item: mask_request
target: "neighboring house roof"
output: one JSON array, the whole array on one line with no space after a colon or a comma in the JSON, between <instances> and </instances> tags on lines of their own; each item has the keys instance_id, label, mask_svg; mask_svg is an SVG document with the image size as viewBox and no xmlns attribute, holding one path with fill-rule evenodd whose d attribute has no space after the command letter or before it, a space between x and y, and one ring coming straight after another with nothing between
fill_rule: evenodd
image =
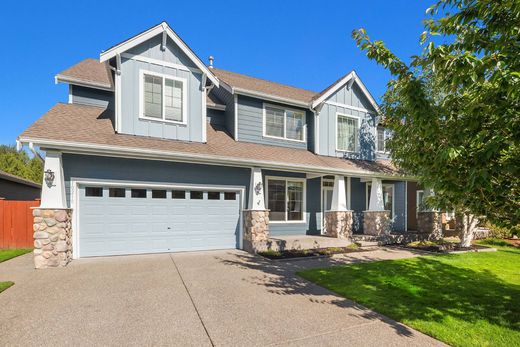
<instances>
[{"instance_id":1,"label":"neighboring house roof","mask_svg":"<svg viewBox=\"0 0 520 347\"><path fill-rule=\"evenodd\" d=\"M161 23L134 36L122 42L111 47L100 54L100 61L102 62L107 61L112 58L160 34L163 34L163 45L166 45L166 36L168 36L181 50L201 71L205 73L210 80L218 87L219 85L219 81L212 72L191 49L171 28L166 22L161 22Z\"/></svg>"},{"instance_id":2,"label":"neighboring house roof","mask_svg":"<svg viewBox=\"0 0 520 347\"><path fill-rule=\"evenodd\" d=\"M113 77L107 62L102 63L95 59L88 58L63 71L56 75L56 80L59 82L92 86L98 87L105 89L113 90L114 86Z\"/></svg>"},{"instance_id":3,"label":"neighboring house roof","mask_svg":"<svg viewBox=\"0 0 520 347\"><path fill-rule=\"evenodd\" d=\"M41 185L38 184L34 182L18 176L10 174L4 171L0 170L0 179L2 179L21 184L29 186L36 188L41 188Z\"/></svg>"},{"instance_id":4,"label":"neighboring house roof","mask_svg":"<svg viewBox=\"0 0 520 347\"><path fill-rule=\"evenodd\" d=\"M149 158L167 160L188 160L192 162L250 166L259 165L268 168L304 170L308 172L324 174L354 174L362 176L395 176L401 173L388 161L371 161L351 160L317 155L305 149L296 149L236 141L224 130L211 126L207 127L207 143L189 142L115 133L107 110L98 107L58 103L20 135L19 140L25 142L32 142L42 147L50 146L68 151L129 156L136 158Z\"/></svg>"},{"instance_id":5,"label":"neighboring house roof","mask_svg":"<svg viewBox=\"0 0 520 347\"><path fill-rule=\"evenodd\" d=\"M218 78L238 92L251 92L260 96L269 96L286 99L289 101L295 101L304 104L308 104L317 93L312 91L307 90L266 80L215 68L212 69Z\"/></svg>"}]
</instances>

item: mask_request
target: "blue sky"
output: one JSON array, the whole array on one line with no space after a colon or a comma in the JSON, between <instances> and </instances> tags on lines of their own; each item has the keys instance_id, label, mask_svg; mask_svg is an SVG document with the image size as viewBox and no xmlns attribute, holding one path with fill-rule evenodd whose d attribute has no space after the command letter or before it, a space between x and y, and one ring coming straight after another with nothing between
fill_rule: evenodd
<instances>
[{"instance_id":1,"label":"blue sky","mask_svg":"<svg viewBox=\"0 0 520 347\"><path fill-rule=\"evenodd\" d=\"M87 57L98 58L101 51L164 20L175 30L204 62L210 54L215 57L215 66L232 71L312 90L319 91L349 71L355 70L377 100L384 92L390 76L384 69L368 59L356 46L350 34L354 28L364 27L372 38L382 40L402 58L419 53L418 37L423 30L421 20L425 18L425 10L435 1L431 0L299 1L177 1L129 1L10 1L3 3L0 15L0 30L2 37L0 100L0 117L4 123L0 130L0 144L14 143L18 135L56 103L67 101L67 86L54 84L54 75Z\"/></svg>"}]
</instances>

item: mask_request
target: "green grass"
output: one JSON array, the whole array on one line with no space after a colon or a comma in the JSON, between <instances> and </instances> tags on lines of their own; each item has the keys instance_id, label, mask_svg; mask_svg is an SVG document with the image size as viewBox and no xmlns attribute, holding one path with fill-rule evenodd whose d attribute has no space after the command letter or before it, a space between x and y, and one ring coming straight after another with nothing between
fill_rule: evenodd
<instances>
[{"instance_id":1,"label":"green grass","mask_svg":"<svg viewBox=\"0 0 520 347\"><path fill-rule=\"evenodd\" d=\"M32 251L32 249L4 249L0 250L0 263L8 260L21 255L28 253Z\"/></svg>"},{"instance_id":2,"label":"green grass","mask_svg":"<svg viewBox=\"0 0 520 347\"><path fill-rule=\"evenodd\" d=\"M430 256L399 260L375 262L302 271L299 275L356 302L454 346L520 346L520 249L503 245L491 240L480 242L484 244L492 243L499 250L495 252L476 253Z\"/></svg>"},{"instance_id":3,"label":"green grass","mask_svg":"<svg viewBox=\"0 0 520 347\"><path fill-rule=\"evenodd\" d=\"M28 253L32 251L32 249L1 249L0 252L0 263L21 255ZM13 285L14 285L14 282L8 281L4 281L6 282L0 282L0 293L2 292Z\"/></svg>"},{"instance_id":4,"label":"green grass","mask_svg":"<svg viewBox=\"0 0 520 347\"><path fill-rule=\"evenodd\" d=\"M4 282L0 282L0 293L2 292L13 285L14 285L14 282L8 281Z\"/></svg>"}]
</instances>

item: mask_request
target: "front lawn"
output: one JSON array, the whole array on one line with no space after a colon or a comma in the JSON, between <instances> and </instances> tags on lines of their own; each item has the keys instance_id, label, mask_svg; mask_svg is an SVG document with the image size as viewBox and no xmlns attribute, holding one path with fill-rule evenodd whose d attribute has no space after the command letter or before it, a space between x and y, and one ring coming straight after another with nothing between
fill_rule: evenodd
<instances>
[{"instance_id":1,"label":"front lawn","mask_svg":"<svg viewBox=\"0 0 520 347\"><path fill-rule=\"evenodd\" d=\"M367 307L454 346L520 346L520 249L512 247L498 247L498 252L454 254L450 255L428 256L408 259L376 262L309 270L298 273L303 277Z\"/></svg>"},{"instance_id":2,"label":"front lawn","mask_svg":"<svg viewBox=\"0 0 520 347\"><path fill-rule=\"evenodd\" d=\"M15 257L28 253L32 251L32 249L0 249L0 263Z\"/></svg>"},{"instance_id":3,"label":"front lawn","mask_svg":"<svg viewBox=\"0 0 520 347\"><path fill-rule=\"evenodd\" d=\"M18 256L28 253L32 251L32 249L2 249L4 250L0 250L0 263ZM4 291L6 289L12 286L14 283L10 281L5 281L7 282L0 282L0 293Z\"/></svg>"}]
</instances>

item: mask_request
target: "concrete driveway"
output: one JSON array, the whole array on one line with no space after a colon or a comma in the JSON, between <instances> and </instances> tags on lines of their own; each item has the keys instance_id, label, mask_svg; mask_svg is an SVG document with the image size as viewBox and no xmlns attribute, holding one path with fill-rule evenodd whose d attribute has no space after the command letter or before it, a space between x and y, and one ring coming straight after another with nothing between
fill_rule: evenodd
<instances>
[{"instance_id":1,"label":"concrete driveway","mask_svg":"<svg viewBox=\"0 0 520 347\"><path fill-rule=\"evenodd\" d=\"M241 251L224 251L93 258L73 261L67 268L40 270L33 270L31 254L0 264L0 280L12 280L17 284L0 294L0 341L2 345L153 345L212 346L307 345L346 346L427 346L442 345L438 341L335 295L294 275L294 271L306 267L319 267L350 262L415 256L407 251L384 249L347 256L309 261L276 262L268 261Z\"/></svg>"}]
</instances>

